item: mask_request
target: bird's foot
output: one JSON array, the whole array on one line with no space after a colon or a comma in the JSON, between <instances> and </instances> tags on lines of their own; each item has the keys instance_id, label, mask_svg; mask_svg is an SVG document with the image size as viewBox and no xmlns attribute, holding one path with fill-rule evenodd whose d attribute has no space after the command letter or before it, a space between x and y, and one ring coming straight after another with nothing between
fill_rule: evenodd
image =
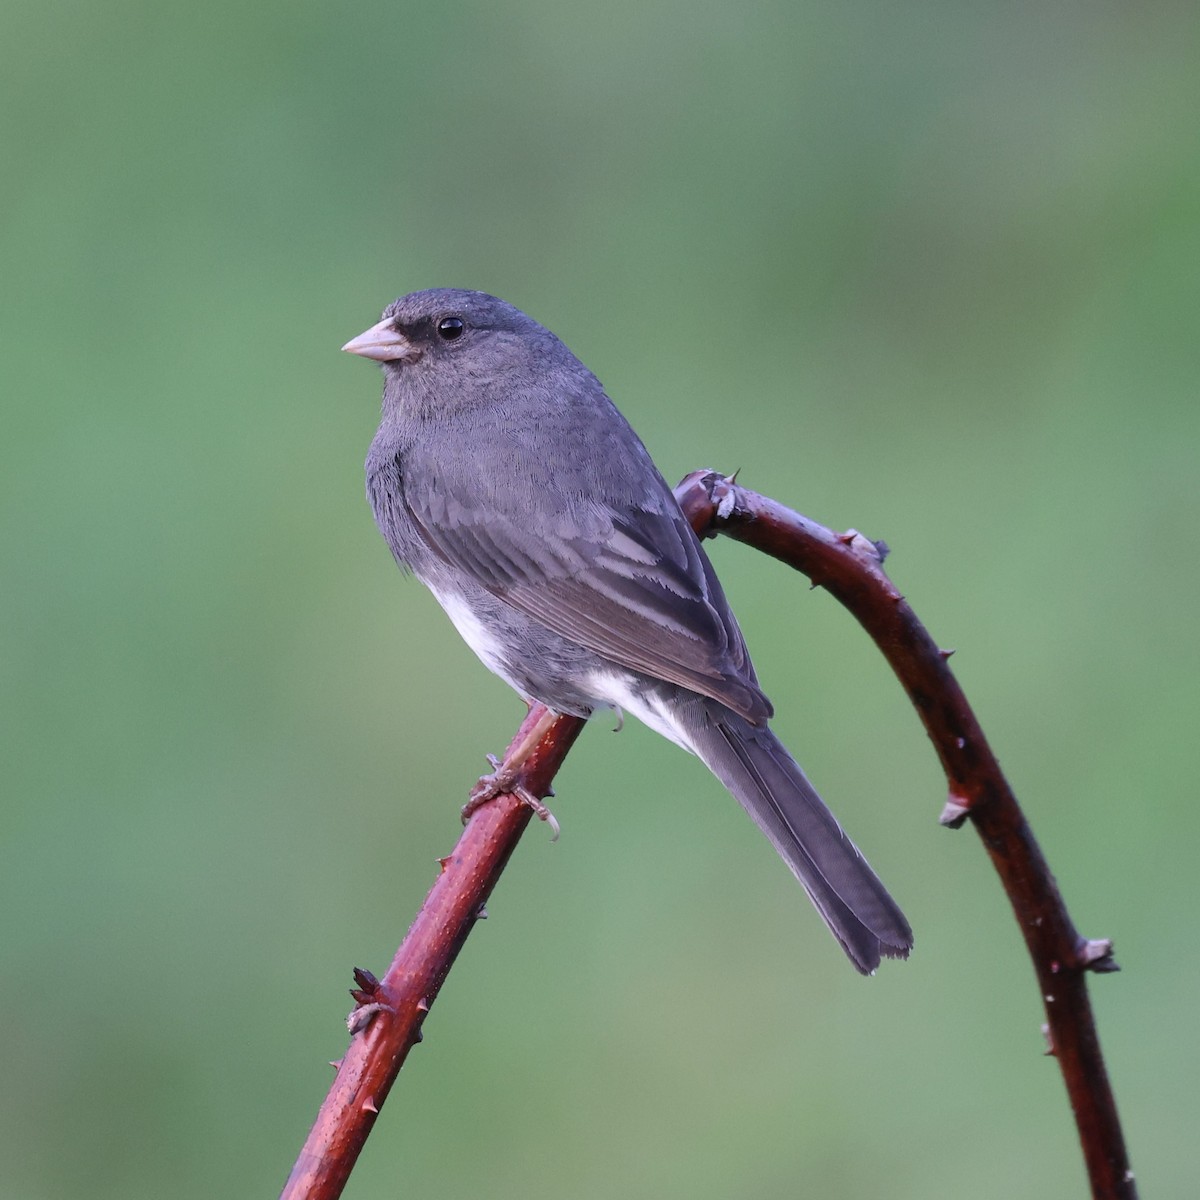
<instances>
[{"instance_id":1,"label":"bird's foot","mask_svg":"<svg viewBox=\"0 0 1200 1200\"><path fill-rule=\"evenodd\" d=\"M477 809L502 794L512 792L516 785L518 771L511 767L505 767L496 756L488 754L486 759L494 769L492 773L482 776L471 790L468 801L462 808L461 814L464 826Z\"/></svg>"},{"instance_id":2,"label":"bird's foot","mask_svg":"<svg viewBox=\"0 0 1200 1200\"><path fill-rule=\"evenodd\" d=\"M552 831L552 841L557 841L560 834L559 823L543 802L519 782L519 769L503 764L495 755L488 755L487 760L494 769L492 773L481 777L470 793L468 801L460 811L464 826L477 809L502 794L512 794L530 808L539 819L549 824Z\"/></svg>"}]
</instances>

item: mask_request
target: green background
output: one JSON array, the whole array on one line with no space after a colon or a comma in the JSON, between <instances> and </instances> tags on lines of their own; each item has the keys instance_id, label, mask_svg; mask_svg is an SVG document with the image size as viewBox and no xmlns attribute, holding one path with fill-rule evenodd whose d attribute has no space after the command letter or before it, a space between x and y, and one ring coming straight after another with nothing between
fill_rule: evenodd
<instances>
[{"instance_id":1,"label":"green background","mask_svg":"<svg viewBox=\"0 0 1200 1200\"><path fill-rule=\"evenodd\" d=\"M460 643L430 597L396 571L363 502L361 463L377 417L379 374L337 350L398 293L442 284L496 291L556 330L604 381L670 478L713 465L827 523L889 540L891 573L953 660L1087 936L1113 936L1124 971L1092 987L1135 1168L1148 1196L1194 1194L1197 1046L1195 746L1200 315L1200 21L1194 5L676 4L86 4L43 0L0 12L0 292L3 370L0 507L3 824L0 834L0 1194L9 1199L270 1196L280 1188L343 1048L351 965L383 969L457 832L456 805L523 711ZM521 1197L1082 1197L1081 1157L1020 938L976 835L937 827L945 787L918 723L875 651L829 596L728 541L712 549L789 742L906 909L918 934L912 961L856 977L766 843L697 763L640 728L590 728L559 778L560 843L532 828L437 1004L347 1194Z\"/></svg>"}]
</instances>

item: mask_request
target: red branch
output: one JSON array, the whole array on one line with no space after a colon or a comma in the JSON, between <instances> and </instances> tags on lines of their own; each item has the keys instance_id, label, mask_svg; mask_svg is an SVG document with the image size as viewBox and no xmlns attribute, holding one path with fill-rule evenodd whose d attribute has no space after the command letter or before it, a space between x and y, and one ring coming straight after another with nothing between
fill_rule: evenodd
<instances>
[{"instance_id":1,"label":"red branch","mask_svg":"<svg viewBox=\"0 0 1200 1200\"><path fill-rule=\"evenodd\" d=\"M882 549L855 532L839 535L712 472L695 472L681 483L675 494L700 535L726 534L782 560L831 592L856 617L886 656L918 711L945 770L951 794L941 821L956 828L968 819L977 827L1012 903L1037 973L1047 1014L1047 1035L1062 1069L1079 1130L1094 1196L1102 1200L1135 1200L1136 1193L1088 999L1085 972L1117 970L1108 941L1086 941L1075 930L1045 860L963 694L946 663L949 653L938 648L882 570ZM520 799L506 793L476 810L381 982L358 970L352 1042L282 1194L284 1200L332 1200L339 1195L410 1048L420 1040L422 1021L532 815ZM550 794L550 783L582 727L580 719L560 716L522 768L517 783L540 798ZM545 710L535 705L511 744L517 746Z\"/></svg>"},{"instance_id":2,"label":"red branch","mask_svg":"<svg viewBox=\"0 0 1200 1200\"><path fill-rule=\"evenodd\" d=\"M475 922L485 916L484 905L531 818L532 808L516 797L506 793L476 809L451 855L441 860L440 873L382 980L357 971L358 998L364 1026L353 1038L281 1195L286 1200L332 1200L340 1195L384 1101L412 1046L421 1040L421 1024ZM519 783L540 798L550 795L550 782L585 723L579 718L561 715L525 762ZM512 741L515 747L546 710L536 704Z\"/></svg>"},{"instance_id":3,"label":"red branch","mask_svg":"<svg viewBox=\"0 0 1200 1200\"><path fill-rule=\"evenodd\" d=\"M851 612L879 647L911 699L939 756L949 784L949 799L940 819L954 828L969 819L978 831L1009 898L1037 974L1047 1018L1048 1043L1061 1068L1078 1127L1093 1194L1099 1200L1135 1200L1136 1190L1087 992L1085 972L1118 970L1108 940L1087 941L1075 929L1050 869L962 691L946 662L952 652L940 649L881 568L884 549L855 532L840 535L713 472L693 472L675 491L694 528L703 535L721 532L781 560L827 590Z\"/></svg>"}]
</instances>

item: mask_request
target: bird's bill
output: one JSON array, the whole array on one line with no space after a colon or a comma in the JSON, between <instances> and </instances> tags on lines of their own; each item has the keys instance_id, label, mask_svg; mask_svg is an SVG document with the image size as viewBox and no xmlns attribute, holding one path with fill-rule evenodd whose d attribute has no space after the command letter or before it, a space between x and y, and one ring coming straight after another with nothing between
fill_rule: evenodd
<instances>
[{"instance_id":1,"label":"bird's bill","mask_svg":"<svg viewBox=\"0 0 1200 1200\"><path fill-rule=\"evenodd\" d=\"M343 351L381 362L401 360L415 358L418 352L413 344L395 329L391 320L384 319L348 342L342 347Z\"/></svg>"}]
</instances>

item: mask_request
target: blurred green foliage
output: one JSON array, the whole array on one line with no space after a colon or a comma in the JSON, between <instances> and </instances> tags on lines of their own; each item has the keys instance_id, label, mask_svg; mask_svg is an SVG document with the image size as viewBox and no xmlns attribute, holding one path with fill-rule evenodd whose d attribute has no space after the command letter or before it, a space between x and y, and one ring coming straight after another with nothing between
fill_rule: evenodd
<instances>
[{"instance_id":1,"label":"blurred green foliage","mask_svg":"<svg viewBox=\"0 0 1200 1200\"><path fill-rule=\"evenodd\" d=\"M396 573L362 499L360 464L373 429L380 380L336 350L398 293L437 284L501 293L555 329L603 379L671 477L715 465L823 520L891 541L891 573L954 659L1086 934L1114 936L1124 972L1093 988L1135 1166L1149 1194L1194 1193L1197 968L1185 949L1195 913L1197 663L1200 205L1195 5L604 4L95 4L25 1L0 10L0 296L4 375L0 476L2 731L0 1195L18 1200L271 1195L281 1185L341 1051L351 964L383 967L457 831L456 804L522 710L462 647L428 595ZM714 547L787 739L908 911L918 935L913 961L858 979L767 845L698 765L642 730L590 729L559 780L560 844L533 830L434 1010L347 1194L520 1197L1083 1196L1083 1174L1061 1081L1041 1052L1039 999L1012 920L975 835L938 829L943 784L919 727L872 648L830 600L743 548Z\"/></svg>"}]
</instances>

